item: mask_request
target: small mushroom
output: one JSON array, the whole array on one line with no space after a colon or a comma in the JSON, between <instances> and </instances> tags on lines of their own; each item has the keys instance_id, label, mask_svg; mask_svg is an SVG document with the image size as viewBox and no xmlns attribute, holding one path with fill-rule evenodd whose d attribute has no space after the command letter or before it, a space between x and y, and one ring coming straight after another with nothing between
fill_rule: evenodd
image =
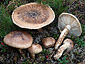
<instances>
[{"instance_id":1,"label":"small mushroom","mask_svg":"<svg viewBox=\"0 0 85 64\"><path fill-rule=\"evenodd\" d=\"M22 5L19 7L18 7L13 11L12 16L13 23L22 28L33 29L39 29L53 22L53 21L55 17L55 16L54 12L50 6L46 6L38 3L27 3L29 4Z\"/></svg>"},{"instance_id":2,"label":"small mushroom","mask_svg":"<svg viewBox=\"0 0 85 64\"><path fill-rule=\"evenodd\" d=\"M28 48L28 50L30 53L32 58L35 58L35 54L37 54L41 52L42 50L42 46L41 45L36 43L37 44L32 44L32 46Z\"/></svg>"},{"instance_id":3,"label":"small mushroom","mask_svg":"<svg viewBox=\"0 0 85 64\"><path fill-rule=\"evenodd\" d=\"M28 33L23 31L15 31L11 32L4 37L4 43L12 47L17 48L18 48L20 53L22 53L21 50L21 49L25 49L28 48L32 45L33 40L32 36Z\"/></svg>"},{"instance_id":4,"label":"small mushroom","mask_svg":"<svg viewBox=\"0 0 85 64\"><path fill-rule=\"evenodd\" d=\"M43 45L47 48L49 47L53 47L55 43L55 39L52 37L46 37L48 38L44 38L42 41Z\"/></svg>"},{"instance_id":5,"label":"small mushroom","mask_svg":"<svg viewBox=\"0 0 85 64\"><path fill-rule=\"evenodd\" d=\"M71 35L75 37L77 36L80 36L82 32L82 29L79 20L73 15L68 13L63 13L59 16L59 18L58 18L58 27L60 31L61 32L60 37L58 39L55 45L55 50L58 49L58 48L61 44L63 40L67 34L69 35L70 37ZM69 34L68 34L69 33Z\"/></svg>"},{"instance_id":6,"label":"small mushroom","mask_svg":"<svg viewBox=\"0 0 85 64\"><path fill-rule=\"evenodd\" d=\"M54 58L55 60L60 58L65 50L67 49L67 51L71 51L73 48L74 47L73 42L71 39L65 39L62 46L58 49L58 51L54 56Z\"/></svg>"}]
</instances>

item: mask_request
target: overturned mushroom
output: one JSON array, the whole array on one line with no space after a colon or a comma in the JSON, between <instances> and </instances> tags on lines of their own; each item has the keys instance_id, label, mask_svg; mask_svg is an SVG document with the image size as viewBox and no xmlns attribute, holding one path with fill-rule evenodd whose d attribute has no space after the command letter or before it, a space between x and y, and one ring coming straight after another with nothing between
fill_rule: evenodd
<instances>
[{"instance_id":1,"label":"overturned mushroom","mask_svg":"<svg viewBox=\"0 0 85 64\"><path fill-rule=\"evenodd\" d=\"M28 33L23 31L15 31L11 32L4 37L4 40L5 44L6 44L10 46L15 48L19 48L19 52L22 53L21 50L21 49L25 49L31 46L33 41L33 40L32 36Z\"/></svg>"},{"instance_id":2,"label":"overturned mushroom","mask_svg":"<svg viewBox=\"0 0 85 64\"><path fill-rule=\"evenodd\" d=\"M46 6L41 4L35 3L30 3L28 4L22 5L14 10L12 14L12 19L14 23L15 24L20 27L22 28L33 29L39 29L51 23L51 21L52 23L55 17L54 11L49 7L51 6Z\"/></svg>"},{"instance_id":3,"label":"overturned mushroom","mask_svg":"<svg viewBox=\"0 0 85 64\"><path fill-rule=\"evenodd\" d=\"M55 43L55 39L52 37L46 37L48 38L44 38L42 41L43 45L47 48L49 47L53 47Z\"/></svg>"},{"instance_id":4,"label":"overturned mushroom","mask_svg":"<svg viewBox=\"0 0 85 64\"><path fill-rule=\"evenodd\" d=\"M81 26L79 21L74 15L67 13L63 13L59 16L58 21L58 27L61 33L59 38L58 39L58 40L55 45L55 49L59 49L58 48L67 34L69 35L69 36L73 35L74 37L79 36L81 35L82 31ZM70 34L68 34L68 33L69 33Z\"/></svg>"},{"instance_id":5,"label":"overturned mushroom","mask_svg":"<svg viewBox=\"0 0 85 64\"><path fill-rule=\"evenodd\" d=\"M41 52L42 50L42 46L39 44L32 44L32 46L28 48L28 50L30 53L32 58L35 58L35 54L37 54Z\"/></svg>"},{"instance_id":6,"label":"overturned mushroom","mask_svg":"<svg viewBox=\"0 0 85 64\"><path fill-rule=\"evenodd\" d=\"M55 61L56 60L60 58L65 50L67 49L67 51L71 51L72 50L74 45L73 46L73 41L69 39L65 39L62 46L58 49L58 51L54 56Z\"/></svg>"}]
</instances>

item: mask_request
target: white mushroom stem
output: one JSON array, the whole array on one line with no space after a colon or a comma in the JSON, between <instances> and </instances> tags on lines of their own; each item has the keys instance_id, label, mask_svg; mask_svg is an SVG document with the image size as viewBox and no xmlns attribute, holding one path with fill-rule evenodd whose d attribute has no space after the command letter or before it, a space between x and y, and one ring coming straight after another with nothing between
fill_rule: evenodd
<instances>
[{"instance_id":1,"label":"white mushroom stem","mask_svg":"<svg viewBox=\"0 0 85 64\"><path fill-rule=\"evenodd\" d=\"M18 49L20 53L21 55L22 53L22 49Z\"/></svg>"},{"instance_id":2,"label":"white mushroom stem","mask_svg":"<svg viewBox=\"0 0 85 64\"><path fill-rule=\"evenodd\" d=\"M69 50L71 49L71 45L70 42L64 42L64 43L58 50L58 51L54 56L54 58L55 60L60 58L61 57L63 53L66 49Z\"/></svg>"},{"instance_id":3,"label":"white mushroom stem","mask_svg":"<svg viewBox=\"0 0 85 64\"><path fill-rule=\"evenodd\" d=\"M59 38L58 39L58 40L55 45L55 50L58 49L58 48L61 44L65 37L68 33L70 31L71 27L70 25L67 25L61 33Z\"/></svg>"}]
</instances>

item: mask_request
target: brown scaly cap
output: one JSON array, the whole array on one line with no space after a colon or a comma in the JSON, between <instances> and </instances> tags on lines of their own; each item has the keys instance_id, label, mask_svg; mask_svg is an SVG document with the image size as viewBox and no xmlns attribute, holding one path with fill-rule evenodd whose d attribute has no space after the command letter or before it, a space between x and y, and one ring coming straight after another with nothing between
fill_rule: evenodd
<instances>
[{"instance_id":1,"label":"brown scaly cap","mask_svg":"<svg viewBox=\"0 0 85 64\"><path fill-rule=\"evenodd\" d=\"M33 39L31 35L29 33L21 31L15 31L11 32L4 37L4 40L5 44L6 44L12 47L19 48L23 49L26 48L30 47L32 45Z\"/></svg>"},{"instance_id":2,"label":"brown scaly cap","mask_svg":"<svg viewBox=\"0 0 85 64\"><path fill-rule=\"evenodd\" d=\"M48 38L44 38L42 41L43 45L47 48L49 47L53 47L55 43L55 39L52 37L46 37Z\"/></svg>"},{"instance_id":3,"label":"brown scaly cap","mask_svg":"<svg viewBox=\"0 0 85 64\"><path fill-rule=\"evenodd\" d=\"M32 46L28 48L28 51L31 53L36 54L41 52L42 50L42 46L39 44L32 44Z\"/></svg>"},{"instance_id":4,"label":"brown scaly cap","mask_svg":"<svg viewBox=\"0 0 85 64\"><path fill-rule=\"evenodd\" d=\"M12 14L12 19L15 25L16 24L18 26L22 28L33 29L38 29L43 27L51 23L51 21L52 23L55 17L55 15L52 9L48 6L43 5L36 3L30 3L28 4L22 5L14 10Z\"/></svg>"},{"instance_id":5,"label":"brown scaly cap","mask_svg":"<svg viewBox=\"0 0 85 64\"><path fill-rule=\"evenodd\" d=\"M79 21L74 15L67 13L63 13L59 16L58 21L58 27L61 32L66 26L66 25L70 25L71 26L71 30L70 30L68 35L71 36L72 35L76 36L80 36L82 32L82 29Z\"/></svg>"}]
</instances>

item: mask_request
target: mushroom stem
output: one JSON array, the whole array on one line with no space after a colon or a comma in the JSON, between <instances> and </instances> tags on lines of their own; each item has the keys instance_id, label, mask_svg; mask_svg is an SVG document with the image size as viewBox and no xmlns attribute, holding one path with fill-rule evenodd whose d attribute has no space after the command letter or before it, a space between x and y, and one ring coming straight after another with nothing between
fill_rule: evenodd
<instances>
[{"instance_id":1,"label":"mushroom stem","mask_svg":"<svg viewBox=\"0 0 85 64\"><path fill-rule=\"evenodd\" d=\"M67 25L61 33L59 38L58 39L58 40L55 45L55 50L58 49L58 48L61 44L65 37L68 33L70 31L71 27L70 25Z\"/></svg>"},{"instance_id":2,"label":"mushroom stem","mask_svg":"<svg viewBox=\"0 0 85 64\"><path fill-rule=\"evenodd\" d=\"M28 48L28 52L29 51L32 58L35 58L35 54L37 54L41 52L42 50L42 46L41 45L36 43L37 44L32 44L32 46Z\"/></svg>"},{"instance_id":3,"label":"mushroom stem","mask_svg":"<svg viewBox=\"0 0 85 64\"><path fill-rule=\"evenodd\" d=\"M68 45L70 44L65 44L61 46L58 50L58 51L54 56L54 58L55 60L60 58L62 55L62 54L67 47L68 49Z\"/></svg>"},{"instance_id":4,"label":"mushroom stem","mask_svg":"<svg viewBox=\"0 0 85 64\"><path fill-rule=\"evenodd\" d=\"M25 56L23 52L22 49L18 49L20 53L24 58Z\"/></svg>"},{"instance_id":5,"label":"mushroom stem","mask_svg":"<svg viewBox=\"0 0 85 64\"><path fill-rule=\"evenodd\" d=\"M31 56L34 60L35 58L35 54L31 53Z\"/></svg>"},{"instance_id":6,"label":"mushroom stem","mask_svg":"<svg viewBox=\"0 0 85 64\"><path fill-rule=\"evenodd\" d=\"M55 60L60 58L61 57L63 53L66 49L70 51L73 49L74 45L73 46L73 41L69 39L65 39L62 46L58 49L58 51L54 56L54 58Z\"/></svg>"},{"instance_id":7,"label":"mushroom stem","mask_svg":"<svg viewBox=\"0 0 85 64\"><path fill-rule=\"evenodd\" d=\"M43 29L41 28L37 30L39 31L38 32L42 33L43 31Z\"/></svg>"},{"instance_id":8,"label":"mushroom stem","mask_svg":"<svg viewBox=\"0 0 85 64\"><path fill-rule=\"evenodd\" d=\"M20 53L21 55L22 53L22 49L18 49Z\"/></svg>"}]
</instances>

